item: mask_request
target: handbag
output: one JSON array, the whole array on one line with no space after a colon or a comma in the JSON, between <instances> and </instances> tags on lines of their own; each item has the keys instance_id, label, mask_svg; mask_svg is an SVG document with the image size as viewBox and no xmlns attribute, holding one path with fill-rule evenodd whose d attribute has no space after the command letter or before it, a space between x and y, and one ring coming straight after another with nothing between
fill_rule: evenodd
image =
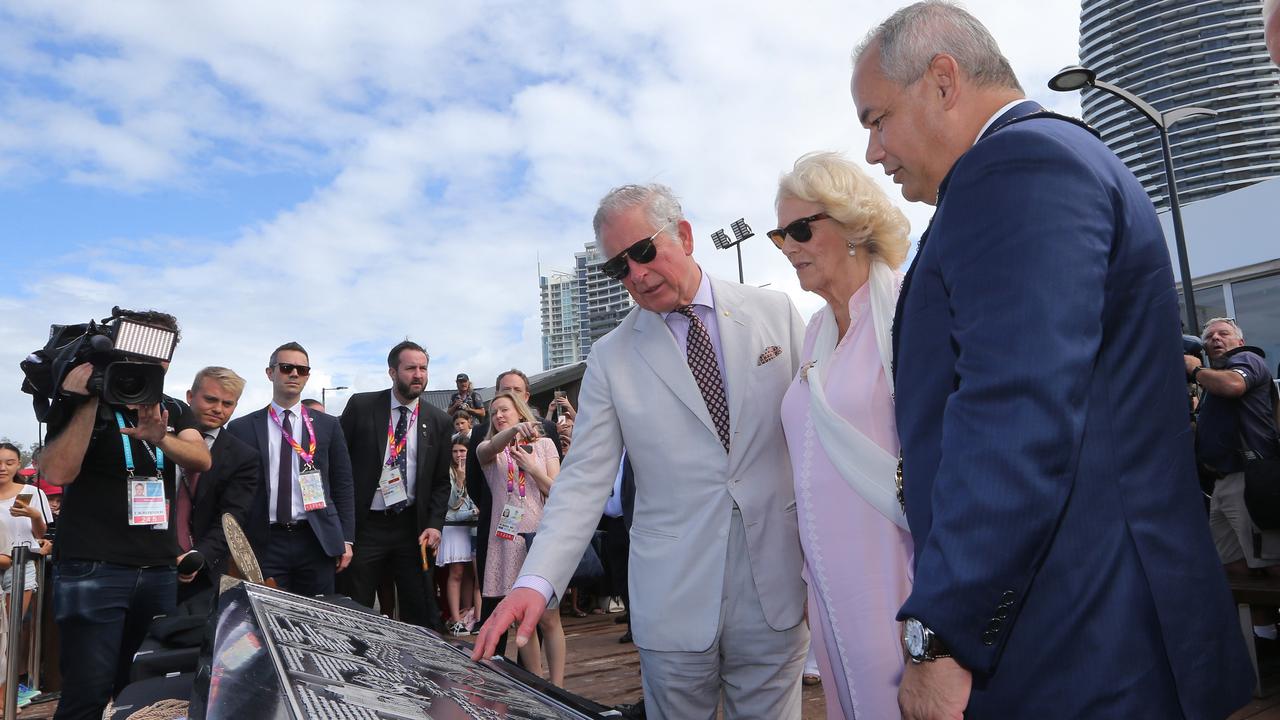
<instances>
[{"instance_id":1,"label":"handbag","mask_svg":"<svg viewBox=\"0 0 1280 720\"><path fill-rule=\"evenodd\" d=\"M603 531L596 530L593 535L584 552L570 581L569 585L583 585L601 579L605 574L598 550L603 546ZM531 550L536 533L518 533L521 537L525 539L527 551Z\"/></svg>"},{"instance_id":2,"label":"handbag","mask_svg":"<svg viewBox=\"0 0 1280 720\"><path fill-rule=\"evenodd\" d=\"M456 486L451 492L450 504L445 519L447 525L467 525L476 524L480 513L475 503L465 491L458 493ZM455 495L458 499L456 506L453 502Z\"/></svg>"}]
</instances>

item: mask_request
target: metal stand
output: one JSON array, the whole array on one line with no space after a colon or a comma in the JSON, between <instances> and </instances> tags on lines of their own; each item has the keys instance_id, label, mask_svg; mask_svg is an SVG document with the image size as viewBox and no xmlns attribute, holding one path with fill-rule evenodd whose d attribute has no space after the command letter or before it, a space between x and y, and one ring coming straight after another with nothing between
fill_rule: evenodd
<instances>
[{"instance_id":1,"label":"metal stand","mask_svg":"<svg viewBox=\"0 0 1280 720\"><path fill-rule=\"evenodd\" d=\"M17 711L18 677L19 658L21 653L22 599L25 589L25 565L29 558L29 548L23 544L12 548L12 582L10 596L10 611L8 621L8 639L6 657L5 687L6 691L4 700L5 718L15 718Z\"/></svg>"}]
</instances>

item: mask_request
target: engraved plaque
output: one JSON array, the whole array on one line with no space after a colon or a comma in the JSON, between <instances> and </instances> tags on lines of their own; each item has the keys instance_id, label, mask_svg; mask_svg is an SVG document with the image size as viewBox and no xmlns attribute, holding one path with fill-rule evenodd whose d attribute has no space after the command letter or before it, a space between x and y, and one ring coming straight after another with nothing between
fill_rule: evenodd
<instances>
[{"instance_id":1,"label":"engraved plaque","mask_svg":"<svg viewBox=\"0 0 1280 720\"><path fill-rule=\"evenodd\" d=\"M245 582L229 598L222 617L230 618L239 604L238 622L219 623L207 717L244 720L247 707L242 693L228 692L238 683L263 696L261 702L254 702L255 716L385 720L430 718L436 720L560 720L601 717L581 711L528 687L492 663L472 663L467 652L428 630L375 615ZM219 709L222 700L239 709L234 714ZM246 613L235 597L246 597L252 613ZM259 676L272 668L278 685ZM253 680L234 677L246 671L260 677ZM256 626L246 633L245 624Z\"/></svg>"}]
</instances>

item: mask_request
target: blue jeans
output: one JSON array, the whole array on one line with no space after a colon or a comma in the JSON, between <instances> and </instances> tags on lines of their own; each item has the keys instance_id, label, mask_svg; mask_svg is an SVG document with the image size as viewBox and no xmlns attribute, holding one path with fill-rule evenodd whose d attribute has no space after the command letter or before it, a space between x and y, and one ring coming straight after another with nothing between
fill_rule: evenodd
<instances>
[{"instance_id":1,"label":"blue jeans","mask_svg":"<svg viewBox=\"0 0 1280 720\"><path fill-rule=\"evenodd\" d=\"M154 616L171 613L176 605L176 572L173 567L132 567L97 561L63 560L54 565L54 609L59 635L63 690L55 720L97 720L112 697L128 684L132 659L142 642Z\"/></svg>"}]
</instances>

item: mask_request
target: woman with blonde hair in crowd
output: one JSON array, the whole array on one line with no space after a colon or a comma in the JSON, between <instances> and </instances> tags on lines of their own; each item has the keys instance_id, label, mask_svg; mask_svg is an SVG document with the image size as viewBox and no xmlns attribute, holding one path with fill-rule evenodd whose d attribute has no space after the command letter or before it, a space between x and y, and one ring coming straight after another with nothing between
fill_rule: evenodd
<instances>
[{"instance_id":1,"label":"woman with blonde hair in crowd","mask_svg":"<svg viewBox=\"0 0 1280 720\"><path fill-rule=\"evenodd\" d=\"M467 437L459 431L452 440L450 475L451 489L440 548L437 557L437 565L449 568L446 583L446 599L449 616L449 630L454 637L467 634L478 617L481 606L480 586L476 581L473 534L477 525L478 509L467 493L466 478ZM466 618L462 611L462 599L465 594L472 603Z\"/></svg>"},{"instance_id":2,"label":"woman with blonde hair in crowd","mask_svg":"<svg viewBox=\"0 0 1280 720\"><path fill-rule=\"evenodd\" d=\"M527 554L524 536L537 531L545 501L560 470L559 456L554 442L547 438L526 402L511 391L498 392L490 404L489 415L491 421L486 439L477 446L476 453L493 499L482 593L484 597L500 598L509 594ZM546 612L539 621L543 641L534 636L518 651L523 666L535 674L541 674L540 645L545 644L551 682L563 687L566 655L565 637L558 612Z\"/></svg>"},{"instance_id":3,"label":"woman with blonde hair in crowd","mask_svg":"<svg viewBox=\"0 0 1280 720\"><path fill-rule=\"evenodd\" d=\"M907 254L909 223L872 179L854 164L836 153L805 154L780 180L776 203L779 228L767 234L794 268L802 288L823 297L827 305L810 320L801 357L801 368L783 400L782 417L793 467L800 532L808 584L811 639L820 665L828 718L898 717L897 698L904 662L896 614L911 588L912 541L896 495L896 473L899 448L894 416L890 332L902 277L896 271Z\"/></svg>"}]
</instances>

